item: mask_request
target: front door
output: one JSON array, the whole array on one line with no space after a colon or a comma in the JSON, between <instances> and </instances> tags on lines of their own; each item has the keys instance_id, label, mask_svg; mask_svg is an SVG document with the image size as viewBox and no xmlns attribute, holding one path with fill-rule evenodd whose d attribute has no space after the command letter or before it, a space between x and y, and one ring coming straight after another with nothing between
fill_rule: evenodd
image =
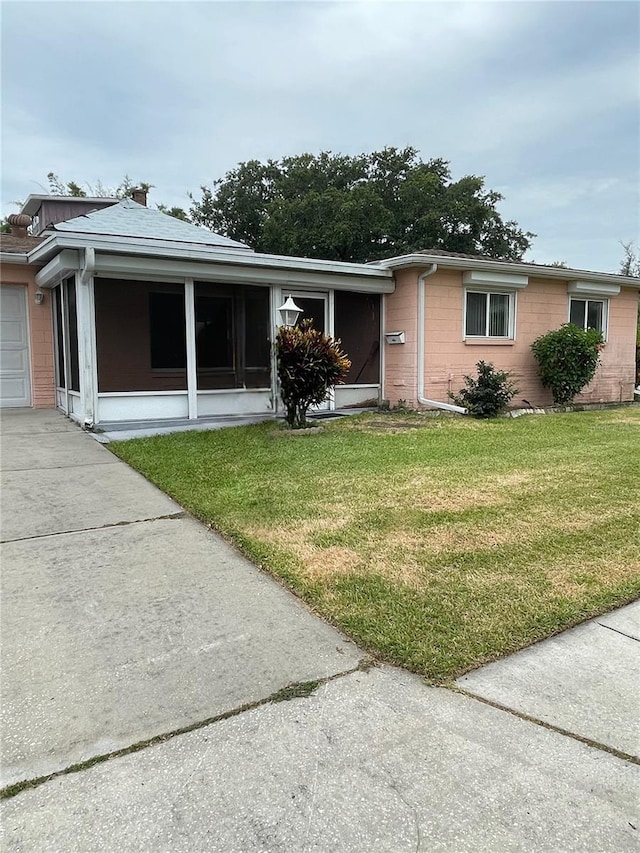
<instances>
[{"instance_id":1,"label":"front door","mask_svg":"<svg viewBox=\"0 0 640 853\"><path fill-rule=\"evenodd\" d=\"M27 407L31 405L31 398L27 306L27 288L21 286L5 285L0 287L0 406L5 407Z\"/></svg>"}]
</instances>

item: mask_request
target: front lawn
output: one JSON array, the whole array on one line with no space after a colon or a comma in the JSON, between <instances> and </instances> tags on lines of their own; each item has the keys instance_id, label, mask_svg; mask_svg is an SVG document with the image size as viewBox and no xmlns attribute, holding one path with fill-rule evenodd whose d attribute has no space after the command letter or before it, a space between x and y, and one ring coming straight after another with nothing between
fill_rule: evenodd
<instances>
[{"instance_id":1,"label":"front lawn","mask_svg":"<svg viewBox=\"0 0 640 853\"><path fill-rule=\"evenodd\" d=\"M235 541L256 562L284 580L291 589L366 649L439 682L640 596L640 405L612 410L482 421L456 417L375 413L325 423L317 434L291 435L272 423L206 432L189 432L112 444L111 449L193 513Z\"/></svg>"}]
</instances>

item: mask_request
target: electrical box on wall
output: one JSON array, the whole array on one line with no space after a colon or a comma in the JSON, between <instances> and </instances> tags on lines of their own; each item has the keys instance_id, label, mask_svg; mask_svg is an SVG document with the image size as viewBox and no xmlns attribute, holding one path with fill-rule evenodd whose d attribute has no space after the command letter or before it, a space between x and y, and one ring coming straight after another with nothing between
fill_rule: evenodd
<instances>
[{"instance_id":1,"label":"electrical box on wall","mask_svg":"<svg viewBox=\"0 0 640 853\"><path fill-rule=\"evenodd\" d=\"M393 331L391 332L386 332L385 336L387 344L405 344L405 331Z\"/></svg>"}]
</instances>

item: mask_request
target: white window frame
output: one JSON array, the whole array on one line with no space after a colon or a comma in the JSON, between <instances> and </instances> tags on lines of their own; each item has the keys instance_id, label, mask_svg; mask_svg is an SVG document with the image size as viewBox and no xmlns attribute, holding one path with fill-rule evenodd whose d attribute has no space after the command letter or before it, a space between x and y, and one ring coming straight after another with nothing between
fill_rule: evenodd
<instances>
[{"instance_id":1,"label":"white window frame","mask_svg":"<svg viewBox=\"0 0 640 853\"><path fill-rule=\"evenodd\" d=\"M609 300L607 297L597 296L570 294L568 299L567 316L567 322L571 322L571 309L573 301L580 301L585 303L585 317L583 329L587 331L588 302L598 302L602 303L602 329L600 331L605 342L608 337Z\"/></svg>"},{"instance_id":2,"label":"white window frame","mask_svg":"<svg viewBox=\"0 0 640 853\"><path fill-rule=\"evenodd\" d=\"M470 343L507 344L515 342L517 325L517 292L527 287L528 283L528 276L514 273L495 272L491 270L473 269L464 272L462 276L463 290L463 314L462 339ZM479 293L503 295L508 297L508 326L507 335L467 335L467 293ZM487 310L485 326L485 332L489 332L489 311Z\"/></svg>"},{"instance_id":3,"label":"white window frame","mask_svg":"<svg viewBox=\"0 0 640 853\"><path fill-rule=\"evenodd\" d=\"M487 288L468 286L464 288L463 313L463 340L494 341L511 341L515 340L516 325L516 292L499 288ZM485 324L485 335L473 335L467 334L467 311L468 295L470 293L486 295ZM508 322L507 335L489 335L489 328L490 317L489 306L489 296L494 295L506 296L508 299Z\"/></svg>"}]
</instances>

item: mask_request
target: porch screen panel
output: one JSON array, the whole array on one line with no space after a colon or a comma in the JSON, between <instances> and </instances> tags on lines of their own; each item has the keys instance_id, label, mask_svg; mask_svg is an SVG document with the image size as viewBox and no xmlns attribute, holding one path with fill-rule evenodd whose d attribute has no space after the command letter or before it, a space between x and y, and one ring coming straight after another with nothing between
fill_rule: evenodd
<instances>
[{"instance_id":1,"label":"porch screen panel","mask_svg":"<svg viewBox=\"0 0 640 853\"><path fill-rule=\"evenodd\" d=\"M245 355L245 385L249 388L270 388L270 356L271 344L269 336L269 292L268 288L246 287L244 291Z\"/></svg>"},{"instance_id":2,"label":"porch screen panel","mask_svg":"<svg viewBox=\"0 0 640 853\"><path fill-rule=\"evenodd\" d=\"M95 281L95 298L98 388L99 392L174 391L187 389L184 290L183 284L175 284L106 279L97 277Z\"/></svg>"},{"instance_id":3,"label":"porch screen panel","mask_svg":"<svg viewBox=\"0 0 640 853\"><path fill-rule=\"evenodd\" d=\"M180 293L150 292L149 297L149 321L151 364L152 370L169 370L184 369L186 365L186 333L184 296Z\"/></svg>"},{"instance_id":4,"label":"porch screen panel","mask_svg":"<svg viewBox=\"0 0 640 853\"><path fill-rule=\"evenodd\" d=\"M261 287L195 282L197 386L199 390L218 390L248 388L270 388L269 295L269 288Z\"/></svg>"},{"instance_id":5,"label":"porch screen panel","mask_svg":"<svg viewBox=\"0 0 640 853\"><path fill-rule=\"evenodd\" d=\"M294 297L294 301L301 311L296 323L297 326L304 320L310 319L313 320L313 327L317 330L323 333L325 332L325 298L302 297L298 295ZM285 297L289 294L285 293Z\"/></svg>"},{"instance_id":6,"label":"porch screen panel","mask_svg":"<svg viewBox=\"0 0 640 853\"><path fill-rule=\"evenodd\" d=\"M232 335L233 325L233 299L228 296L216 295L210 296L198 296L196 302L196 337L197 365L203 369L217 369L229 371L233 371L234 367L233 339Z\"/></svg>"},{"instance_id":7,"label":"porch screen panel","mask_svg":"<svg viewBox=\"0 0 640 853\"><path fill-rule=\"evenodd\" d=\"M351 361L351 367L345 382L349 384L378 384L380 380L380 296L376 294L369 294L335 291L335 336L341 340L341 347Z\"/></svg>"},{"instance_id":8,"label":"porch screen panel","mask_svg":"<svg viewBox=\"0 0 640 853\"><path fill-rule=\"evenodd\" d=\"M61 297L62 286L60 285L53 290L53 295L55 308L56 354L56 376L57 386L66 389L66 376L64 350L63 325L62 302L62 295Z\"/></svg>"},{"instance_id":9,"label":"porch screen panel","mask_svg":"<svg viewBox=\"0 0 640 853\"><path fill-rule=\"evenodd\" d=\"M74 277L64 281L66 302L68 346L69 358L69 389L76 392L80 392L79 372L78 328L77 321L76 282Z\"/></svg>"}]
</instances>

